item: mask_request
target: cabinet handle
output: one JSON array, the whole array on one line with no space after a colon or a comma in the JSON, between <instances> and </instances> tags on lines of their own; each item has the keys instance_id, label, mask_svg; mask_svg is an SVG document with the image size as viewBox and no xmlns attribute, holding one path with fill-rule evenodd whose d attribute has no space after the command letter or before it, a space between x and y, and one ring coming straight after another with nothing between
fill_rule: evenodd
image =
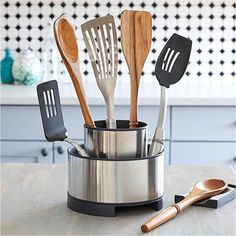
<instances>
[{"instance_id":1,"label":"cabinet handle","mask_svg":"<svg viewBox=\"0 0 236 236\"><path fill-rule=\"evenodd\" d=\"M46 157L46 155L47 157L49 153L48 149L44 148L40 150L42 151L41 152L42 156Z\"/></svg>"},{"instance_id":2,"label":"cabinet handle","mask_svg":"<svg viewBox=\"0 0 236 236\"><path fill-rule=\"evenodd\" d=\"M60 147L57 147L57 151L59 154L63 154L64 152L64 148L62 146L58 146Z\"/></svg>"}]
</instances>

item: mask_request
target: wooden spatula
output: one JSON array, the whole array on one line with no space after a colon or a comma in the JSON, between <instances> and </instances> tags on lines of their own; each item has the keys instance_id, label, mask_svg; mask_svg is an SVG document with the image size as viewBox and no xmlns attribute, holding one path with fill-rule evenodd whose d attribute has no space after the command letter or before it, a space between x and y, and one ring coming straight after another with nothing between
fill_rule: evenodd
<instances>
[{"instance_id":1,"label":"wooden spatula","mask_svg":"<svg viewBox=\"0 0 236 236\"><path fill-rule=\"evenodd\" d=\"M79 63L79 57L78 52L79 52L77 43L74 30L72 25L67 18L65 13L55 20L54 25L54 34L56 42L58 48L64 63L72 80L75 89L80 103L82 113L84 118L85 124L91 127L95 126L88 106L82 82Z\"/></svg>"},{"instance_id":2,"label":"wooden spatula","mask_svg":"<svg viewBox=\"0 0 236 236\"><path fill-rule=\"evenodd\" d=\"M138 108L137 104L138 96L138 91L140 79L143 67L151 46L152 38L152 17L150 13L145 11L135 11L127 10L122 13L121 18L121 44L124 55L129 68L131 85L131 97L130 120L130 127L136 127L138 124Z\"/></svg>"}]
</instances>

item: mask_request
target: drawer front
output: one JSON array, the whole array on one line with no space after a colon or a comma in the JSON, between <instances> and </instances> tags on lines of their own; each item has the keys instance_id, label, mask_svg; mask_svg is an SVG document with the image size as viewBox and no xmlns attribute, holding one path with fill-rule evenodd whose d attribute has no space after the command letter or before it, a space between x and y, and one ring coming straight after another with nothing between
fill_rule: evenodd
<instances>
[{"instance_id":1,"label":"drawer front","mask_svg":"<svg viewBox=\"0 0 236 236\"><path fill-rule=\"evenodd\" d=\"M2 106L1 109L1 139L26 140L30 140L34 139L39 140L45 140L39 107L37 106Z\"/></svg>"},{"instance_id":2,"label":"drawer front","mask_svg":"<svg viewBox=\"0 0 236 236\"><path fill-rule=\"evenodd\" d=\"M173 107L172 116L172 140L181 140L185 141L189 140L198 141L236 141L236 107Z\"/></svg>"},{"instance_id":3,"label":"drawer front","mask_svg":"<svg viewBox=\"0 0 236 236\"><path fill-rule=\"evenodd\" d=\"M1 135L1 139L6 140L45 140L39 107L37 106L2 106ZM77 139L83 139L83 126L84 122L82 114L79 105L77 106L63 106L62 110L64 118L64 122L65 126L68 131L70 138ZM148 134L149 138L152 138L156 125L158 117L158 106L141 106L139 109L139 119L149 124ZM105 106L92 106L90 107L92 115L94 120L106 119L106 111ZM116 106L116 119L129 119L129 106ZM170 128L169 109L167 113L166 126L166 139L169 139L170 135Z\"/></svg>"},{"instance_id":4,"label":"drawer front","mask_svg":"<svg viewBox=\"0 0 236 236\"><path fill-rule=\"evenodd\" d=\"M44 142L38 142L8 141L2 141L1 144L1 162L7 162L28 163L53 163L53 151L52 147L53 147L52 143Z\"/></svg>"},{"instance_id":5,"label":"drawer front","mask_svg":"<svg viewBox=\"0 0 236 236\"><path fill-rule=\"evenodd\" d=\"M202 166L207 165L205 166L220 165L228 165L235 166L236 148L236 143L220 143L216 142L211 143L183 142L173 142L171 145L171 165L198 165Z\"/></svg>"}]
</instances>

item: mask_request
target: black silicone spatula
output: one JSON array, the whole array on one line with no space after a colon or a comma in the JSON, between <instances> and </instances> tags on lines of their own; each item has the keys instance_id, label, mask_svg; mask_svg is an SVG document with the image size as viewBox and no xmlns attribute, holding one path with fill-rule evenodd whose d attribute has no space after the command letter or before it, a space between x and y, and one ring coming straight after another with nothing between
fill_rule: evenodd
<instances>
[{"instance_id":1,"label":"black silicone spatula","mask_svg":"<svg viewBox=\"0 0 236 236\"><path fill-rule=\"evenodd\" d=\"M82 156L89 156L85 150L78 144L72 140L67 137L67 131L64 125L63 117L61 107L58 85L56 80L52 80L47 82L42 83L37 86L37 91L40 109L43 124L44 132L45 136L48 141L65 141L69 143L75 147Z\"/></svg>"},{"instance_id":2,"label":"black silicone spatula","mask_svg":"<svg viewBox=\"0 0 236 236\"><path fill-rule=\"evenodd\" d=\"M182 77L187 67L189 61L191 50L192 44L191 40L181 36L177 34L173 34L164 47L161 52L157 60L155 70L155 74L161 86L161 91L160 108L158 120L157 125L153 139L150 148L149 155L152 156L157 154L162 151L164 135L164 129L165 121L167 106L167 89L171 85L177 83Z\"/></svg>"}]
</instances>

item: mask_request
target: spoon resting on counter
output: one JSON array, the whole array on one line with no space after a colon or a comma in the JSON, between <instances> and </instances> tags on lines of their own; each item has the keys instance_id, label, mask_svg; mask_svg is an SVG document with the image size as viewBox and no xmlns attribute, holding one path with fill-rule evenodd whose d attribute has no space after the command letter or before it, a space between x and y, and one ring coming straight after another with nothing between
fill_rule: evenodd
<instances>
[{"instance_id":1,"label":"spoon resting on counter","mask_svg":"<svg viewBox=\"0 0 236 236\"><path fill-rule=\"evenodd\" d=\"M224 181L220 179L208 179L206 180L200 181L196 183L191 192L181 201L167 208L149 220L141 226L141 230L145 233L150 231L164 223L173 218L181 212L186 208L194 203L199 201L219 194L223 192L227 187L227 183Z\"/></svg>"}]
</instances>

